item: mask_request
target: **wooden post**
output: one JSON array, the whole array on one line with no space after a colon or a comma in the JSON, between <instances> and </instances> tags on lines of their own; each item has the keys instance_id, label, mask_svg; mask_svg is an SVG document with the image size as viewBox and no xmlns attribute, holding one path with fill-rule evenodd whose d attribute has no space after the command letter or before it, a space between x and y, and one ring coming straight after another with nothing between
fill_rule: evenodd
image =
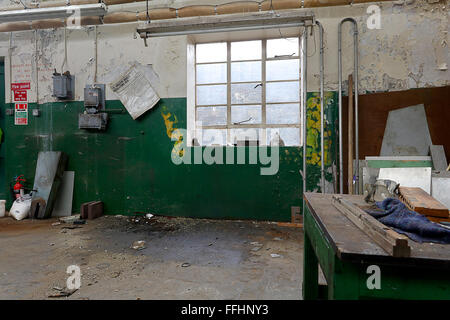
<instances>
[{"instance_id":1,"label":"wooden post","mask_svg":"<svg viewBox=\"0 0 450 320\"><path fill-rule=\"evenodd\" d=\"M353 103L353 76L350 74L348 78L348 194L353 194L353 160L354 138L354 132L353 134L354 126Z\"/></svg>"}]
</instances>

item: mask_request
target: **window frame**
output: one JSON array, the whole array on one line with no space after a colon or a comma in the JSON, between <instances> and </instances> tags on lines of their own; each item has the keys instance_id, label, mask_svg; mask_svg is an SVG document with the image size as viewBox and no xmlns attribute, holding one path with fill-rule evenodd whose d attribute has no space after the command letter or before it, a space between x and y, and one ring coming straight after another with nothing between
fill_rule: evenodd
<instances>
[{"instance_id":1,"label":"window frame","mask_svg":"<svg viewBox=\"0 0 450 320\"><path fill-rule=\"evenodd\" d=\"M302 55L302 36L286 37L290 39L296 38L298 45L298 50L296 55L289 56L267 57L267 44L268 40L285 39L284 37L279 37L259 39L253 39L234 41L216 41L201 43L192 43L194 51L193 56L193 68L194 73L193 98L193 128L195 133L191 138L197 138L198 142L202 140L203 130L210 129L226 130L226 140L224 145L234 146L236 141L232 141L232 134L231 133L233 129L260 129L262 132L258 139L260 146L269 145L267 138L267 129L276 128L297 128L298 132L299 144L292 147L301 147L303 144L302 124L303 126L302 79L302 59L306 58ZM298 123L284 124L267 124L267 105L279 105L284 104L299 105L299 118ZM266 80L267 62L274 61L283 61L286 60L298 60L298 78L286 80ZM231 97L231 88L233 84L253 84L256 83L262 83L261 98L261 103L256 103L252 102L246 103L232 104ZM298 93L298 99L295 101L285 101L267 102L267 84L272 83L297 83L299 88ZM232 81L231 76L231 68L232 64L238 62L261 62L261 81ZM197 104L197 88L201 86L210 86L213 85L226 85L227 104L209 104L203 105ZM227 56L226 61L206 62L197 62L197 44L209 44L211 43L226 43ZM231 60L231 44L238 42L247 42L250 41L261 41L261 59L237 60ZM220 64L222 63L226 65L226 82L208 83L198 83L197 72L197 65L203 65ZM226 107L227 117L227 123L224 125L197 125L197 108ZM261 106L261 122L248 124L241 123L237 124L232 122L232 106L249 106L256 105ZM205 146L202 142L200 145Z\"/></svg>"}]
</instances>

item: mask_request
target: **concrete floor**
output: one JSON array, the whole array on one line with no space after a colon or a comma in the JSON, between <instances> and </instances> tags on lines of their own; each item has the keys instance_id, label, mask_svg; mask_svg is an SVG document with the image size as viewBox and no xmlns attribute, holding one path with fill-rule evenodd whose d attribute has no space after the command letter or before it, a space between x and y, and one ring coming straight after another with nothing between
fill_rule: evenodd
<instances>
[{"instance_id":1,"label":"concrete floor","mask_svg":"<svg viewBox=\"0 0 450 320\"><path fill-rule=\"evenodd\" d=\"M54 287L64 288L67 279L66 268L70 265L78 265L81 269L81 287L69 297L60 299L301 299L303 236L302 229L276 226L278 224L247 221L232 221L155 217L149 220L144 218L137 219L121 216L105 216L74 229L66 229L73 224L53 225L58 219L16 221L11 218L0 218L0 299L45 299L58 292ZM144 239L146 248L142 250L131 249L132 242ZM281 256L272 257L273 253Z\"/></svg>"}]
</instances>

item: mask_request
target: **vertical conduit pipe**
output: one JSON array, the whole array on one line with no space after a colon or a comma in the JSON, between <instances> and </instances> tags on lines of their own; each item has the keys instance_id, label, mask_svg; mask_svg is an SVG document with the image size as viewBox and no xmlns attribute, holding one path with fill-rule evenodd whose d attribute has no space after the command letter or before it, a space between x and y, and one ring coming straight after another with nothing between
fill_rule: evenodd
<instances>
[{"instance_id":1,"label":"vertical conduit pipe","mask_svg":"<svg viewBox=\"0 0 450 320\"><path fill-rule=\"evenodd\" d=\"M13 101L13 96L12 98L13 93L11 89L12 83L12 53L13 47L12 49L13 36L12 32L10 32L9 37L9 48L8 52L9 66L9 86L8 84L9 90L9 96L10 98L9 101L11 105Z\"/></svg>"},{"instance_id":2,"label":"vertical conduit pipe","mask_svg":"<svg viewBox=\"0 0 450 320\"><path fill-rule=\"evenodd\" d=\"M303 170L302 174L303 182L303 193L307 191L306 188L306 157L307 151L306 153L307 147L307 129L306 131L307 123L307 115L306 117L307 110L307 78L306 80L307 72L307 28L305 26L301 41L301 60L302 62L301 73L302 101L301 99L302 104L303 118L302 128L303 148ZM303 213L305 213L305 202L303 196Z\"/></svg>"},{"instance_id":3,"label":"vertical conduit pipe","mask_svg":"<svg viewBox=\"0 0 450 320\"><path fill-rule=\"evenodd\" d=\"M35 30L34 35L35 33L35 72L36 90L36 103L38 107L39 105L39 77L38 72L39 68L38 64L39 60L38 53L38 30Z\"/></svg>"},{"instance_id":4,"label":"vertical conduit pipe","mask_svg":"<svg viewBox=\"0 0 450 320\"><path fill-rule=\"evenodd\" d=\"M355 110L354 114L355 118L355 154L356 164L355 168L356 174L356 184L355 188L358 195L359 191L359 150L358 146L359 142L358 129L358 70L359 66L358 55L358 29L356 20L352 18L345 18L339 23L338 30L338 78L339 83L338 87L339 97L339 193L343 194L343 149L342 140L343 136L342 131L342 64L342 25L346 22L351 22L354 27L354 71L355 93ZM348 161L353 161L353 159L349 159Z\"/></svg>"},{"instance_id":5,"label":"vertical conduit pipe","mask_svg":"<svg viewBox=\"0 0 450 320\"><path fill-rule=\"evenodd\" d=\"M320 53L319 57L320 75L320 92L321 124L320 132L321 136L321 189L322 193L325 193L325 180L324 155L325 157L324 148L324 51L323 34L324 32L322 24L318 21L315 21L319 29L319 39Z\"/></svg>"},{"instance_id":6,"label":"vertical conduit pipe","mask_svg":"<svg viewBox=\"0 0 450 320\"><path fill-rule=\"evenodd\" d=\"M94 44L94 55L95 59L94 72L94 77L93 84L96 84L97 82L98 64L98 60L97 62L98 56L98 34L97 25L95 25L94 29L95 33Z\"/></svg>"}]
</instances>

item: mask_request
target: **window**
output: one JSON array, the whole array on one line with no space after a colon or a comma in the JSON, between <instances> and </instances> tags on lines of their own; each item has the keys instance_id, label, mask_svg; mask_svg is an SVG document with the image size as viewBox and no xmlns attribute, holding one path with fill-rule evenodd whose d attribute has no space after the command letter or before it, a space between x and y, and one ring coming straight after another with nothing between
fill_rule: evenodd
<instances>
[{"instance_id":1,"label":"window","mask_svg":"<svg viewBox=\"0 0 450 320\"><path fill-rule=\"evenodd\" d=\"M269 145L280 138L280 144L287 146L301 146L300 65L300 38L290 38L198 44L195 45L195 127L197 134L197 141L202 145L242 145L251 142L261 145Z\"/></svg>"}]
</instances>

